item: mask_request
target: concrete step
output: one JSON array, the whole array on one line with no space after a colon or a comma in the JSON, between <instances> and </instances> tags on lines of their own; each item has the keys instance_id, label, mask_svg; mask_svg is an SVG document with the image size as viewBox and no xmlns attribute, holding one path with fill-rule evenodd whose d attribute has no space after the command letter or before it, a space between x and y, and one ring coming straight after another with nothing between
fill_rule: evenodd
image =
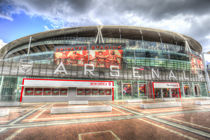
<instances>
[{"instance_id":1,"label":"concrete step","mask_svg":"<svg viewBox=\"0 0 210 140\"><path fill-rule=\"evenodd\" d=\"M176 98L163 98L163 101L176 101Z\"/></svg>"},{"instance_id":2,"label":"concrete step","mask_svg":"<svg viewBox=\"0 0 210 140\"><path fill-rule=\"evenodd\" d=\"M111 112L112 110L112 106L108 105L100 105L96 106L77 106L61 107L52 107L51 110L51 114L63 114L70 113L68 114L75 113L80 113L95 112Z\"/></svg>"},{"instance_id":3,"label":"concrete step","mask_svg":"<svg viewBox=\"0 0 210 140\"><path fill-rule=\"evenodd\" d=\"M209 100L210 100L210 97L201 97L198 99Z\"/></svg>"},{"instance_id":4,"label":"concrete step","mask_svg":"<svg viewBox=\"0 0 210 140\"><path fill-rule=\"evenodd\" d=\"M125 102L130 103L134 103L139 102L139 103L143 101L141 99L137 99L135 100L128 100Z\"/></svg>"},{"instance_id":5,"label":"concrete step","mask_svg":"<svg viewBox=\"0 0 210 140\"><path fill-rule=\"evenodd\" d=\"M4 116L8 116L9 114L9 109L0 109L0 117Z\"/></svg>"},{"instance_id":6,"label":"concrete step","mask_svg":"<svg viewBox=\"0 0 210 140\"><path fill-rule=\"evenodd\" d=\"M161 103L156 103L142 104L140 106L141 108L146 109L159 108L163 108L176 107L180 107L181 106L181 102L159 102Z\"/></svg>"},{"instance_id":7,"label":"concrete step","mask_svg":"<svg viewBox=\"0 0 210 140\"><path fill-rule=\"evenodd\" d=\"M205 100L203 101L195 101L195 104L198 105L209 105L210 104L210 100Z\"/></svg>"},{"instance_id":8,"label":"concrete step","mask_svg":"<svg viewBox=\"0 0 210 140\"><path fill-rule=\"evenodd\" d=\"M88 101L69 101L68 103L71 105L77 105L88 104Z\"/></svg>"},{"instance_id":9,"label":"concrete step","mask_svg":"<svg viewBox=\"0 0 210 140\"><path fill-rule=\"evenodd\" d=\"M8 107L6 106L10 107L15 106L20 106L20 102L0 102L0 107Z\"/></svg>"}]
</instances>

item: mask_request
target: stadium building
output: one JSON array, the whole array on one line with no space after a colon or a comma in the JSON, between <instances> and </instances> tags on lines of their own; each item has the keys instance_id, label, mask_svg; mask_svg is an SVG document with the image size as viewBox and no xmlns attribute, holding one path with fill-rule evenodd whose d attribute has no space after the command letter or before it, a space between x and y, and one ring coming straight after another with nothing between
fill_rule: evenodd
<instances>
[{"instance_id":1,"label":"stadium building","mask_svg":"<svg viewBox=\"0 0 210 140\"><path fill-rule=\"evenodd\" d=\"M64 29L52 30L35 34L18 39L9 43L0 49L1 56L0 67L1 78L0 79L0 101L38 102L67 101L72 100L114 100L143 99L186 98L193 97L208 96L203 63L200 55L202 51L202 46L195 40L190 37L177 33L156 29L128 26L91 26L87 27L65 28Z\"/></svg>"}]
</instances>

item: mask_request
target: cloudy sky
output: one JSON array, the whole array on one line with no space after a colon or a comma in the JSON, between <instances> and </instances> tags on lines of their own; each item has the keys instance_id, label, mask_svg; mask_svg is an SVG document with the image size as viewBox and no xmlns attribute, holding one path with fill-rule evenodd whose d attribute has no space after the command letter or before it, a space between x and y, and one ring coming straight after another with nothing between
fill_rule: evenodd
<instances>
[{"instance_id":1,"label":"cloudy sky","mask_svg":"<svg viewBox=\"0 0 210 140\"><path fill-rule=\"evenodd\" d=\"M163 29L181 33L192 37L201 43L205 52L210 50L210 0L0 0L0 45L2 45L18 38L31 34L48 30L69 27L95 25L131 25Z\"/></svg>"}]
</instances>

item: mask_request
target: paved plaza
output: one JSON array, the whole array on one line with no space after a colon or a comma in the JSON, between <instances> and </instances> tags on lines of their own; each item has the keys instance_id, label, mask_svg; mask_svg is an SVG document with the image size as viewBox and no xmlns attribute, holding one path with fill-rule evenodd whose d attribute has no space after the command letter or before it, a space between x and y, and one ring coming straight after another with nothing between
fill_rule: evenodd
<instances>
[{"instance_id":1,"label":"paved plaza","mask_svg":"<svg viewBox=\"0 0 210 140\"><path fill-rule=\"evenodd\" d=\"M98 105L112 105L112 112L85 113L65 114L51 114L49 110L53 107L61 107L74 106L72 105L68 105L67 102L45 103L24 103L17 107L1 107L1 109L6 108L10 111L8 116L0 117L0 140L31 140L35 139L42 140L50 139L51 140L55 139L64 140L66 139L71 140L122 140L167 139L167 140L172 139L180 140L187 139L193 140L200 139L198 140L210 139L210 105L194 105L195 100L191 99L183 99L178 101L182 103L181 107L162 108L154 109L144 109L140 108L140 104L144 103L147 104L151 104L155 102L154 100L146 101L146 100L141 103L128 103L124 101L104 102L89 102L89 105L93 106Z\"/></svg>"}]
</instances>

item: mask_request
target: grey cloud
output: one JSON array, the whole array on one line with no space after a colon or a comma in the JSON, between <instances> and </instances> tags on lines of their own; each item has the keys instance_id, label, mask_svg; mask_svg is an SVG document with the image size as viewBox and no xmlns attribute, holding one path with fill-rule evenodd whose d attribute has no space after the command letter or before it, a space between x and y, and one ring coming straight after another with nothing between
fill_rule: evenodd
<instances>
[{"instance_id":1,"label":"grey cloud","mask_svg":"<svg viewBox=\"0 0 210 140\"><path fill-rule=\"evenodd\" d=\"M0 0L0 15L9 17L14 13L23 10L26 14L33 15L37 15L49 20L54 24L61 27L78 26L96 25L100 23L106 25L141 25L141 23L136 23L136 21L132 21L125 16L125 15L130 13L145 20L151 22L150 26L156 25L156 22L160 22L163 20L169 20L178 15L181 15L187 18L183 19L192 26L181 31L178 32L189 35L202 42L204 40L205 36L210 34L210 31L206 29L210 29L210 0ZM169 25L165 25L168 26L163 29L168 29ZM62 26L60 26L60 22L62 22ZM207 19L202 17L207 16Z\"/></svg>"},{"instance_id":2,"label":"grey cloud","mask_svg":"<svg viewBox=\"0 0 210 140\"><path fill-rule=\"evenodd\" d=\"M210 0L125 0L116 0L118 1L114 1L114 5L118 11L119 10L121 12L126 12L124 11L130 12L134 12L139 15L142 16L147 16L148 18L157 19L157 20L160 19L169 18L170 16L174 16L180 14L184 14L201 15L210 12Z\"/></svg>"},{"instance_id":3,"label":"grey cloud","mask_svg":"<svg viewBox=\"0 0 210 140\"><path fill-rule=\"evenodd\" d=\"M55 14L56 12L66 14L66 12L70 11L74 11L74 14L79 13L77 14L82 13L87 11L92 3L92 0L87 1L79 0L29 0L31 1L25 0L18 0L20 1L13 0L13 4L15 4L17 6L21 7L30 12L30 10L35 10L41 12L51 12L51 14Z\"/></svg>"}]
</instances>

